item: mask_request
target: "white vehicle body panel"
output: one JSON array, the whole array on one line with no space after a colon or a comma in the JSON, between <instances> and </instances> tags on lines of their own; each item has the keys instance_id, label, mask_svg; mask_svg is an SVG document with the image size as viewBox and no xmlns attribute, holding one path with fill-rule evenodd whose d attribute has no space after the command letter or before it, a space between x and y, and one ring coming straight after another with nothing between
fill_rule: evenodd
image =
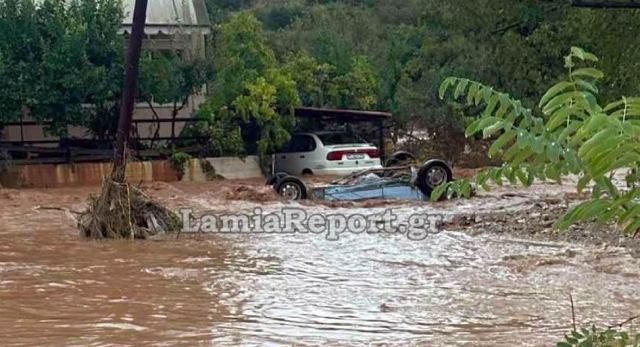
<instances>
[{"instance_id":1,"label":"white vehicle body panel","mask_svg":"<svg viewBox=\"0 0 640 347\"><path fill-rule=\"evenodd\" d=\"M377 152L376 147L363 141L355 143L324 144L320 137L331 136L338 137L341 133L322 132L320 133L303 133L294 135L286 149L279 153L275 153L275 172L285 172L292 175L311 173L317 175L347 175L365 169L382 168L380 158L372 153ZM327 159L331 152L334 160Z\"/></svg>"}]
</instances>

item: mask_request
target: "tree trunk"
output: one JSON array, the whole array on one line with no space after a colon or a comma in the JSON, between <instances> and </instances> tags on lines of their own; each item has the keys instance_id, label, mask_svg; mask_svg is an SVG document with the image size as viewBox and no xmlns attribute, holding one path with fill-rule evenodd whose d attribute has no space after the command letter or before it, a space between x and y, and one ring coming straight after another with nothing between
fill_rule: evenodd
<instances>
[{"instance_id":1,"label":"tree trunk","mask_svg":"<svg viewBox=\"0 0 640 347\"><path fill-rule=\"evenodd\" d=\"M132 117L137 89L137 82L139 70L139 63L146 19L146 13L148 0L136 0L135 3L132 27L125 64L125 73L119 120L115 146L114 161L112 176L115 181L121 183L125 182L126 154L127 146L129 141L132 124Z\"/></svg>"}]
</instances>

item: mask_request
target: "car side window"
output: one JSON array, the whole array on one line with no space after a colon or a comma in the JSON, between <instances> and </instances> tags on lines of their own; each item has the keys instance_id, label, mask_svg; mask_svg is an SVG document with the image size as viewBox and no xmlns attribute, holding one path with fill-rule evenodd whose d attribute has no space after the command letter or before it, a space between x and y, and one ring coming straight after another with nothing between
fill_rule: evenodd
<instances>
[{"instance_id":1,"label":"car side window","mask_svg":"<svg viewBox=\"0 0 640 347\"><path fill-rule=\"evenodd\" d=\"M298 135L294 135L290 140L288 144L285 149L285 152L291 153L292 152L296 152L297 143L299 142L299 137Z\"/></svg>"},{"instance_id":2,"label":"car side window","mask_svg":"<svg viewBox=\"0 0 640 347\"><path fill-rule=\"evenodd\" d=\"M316 149L316 145L315 141L311 136L305 135L297 135L293 136L288 147L288 152L310 152Z\"/></svg>"},{"instance_id":3,"label":"car side window","mask_svg":"<svg viewBox=\"0 0 640 347\"><path fill-rule=\"evenodd\" d=\"M315 150L316 148L316 143L313 137L306 135L303 136L304 140L304 143L302 147L304 152L311 152Z\"/></svg>"}]
</instances>

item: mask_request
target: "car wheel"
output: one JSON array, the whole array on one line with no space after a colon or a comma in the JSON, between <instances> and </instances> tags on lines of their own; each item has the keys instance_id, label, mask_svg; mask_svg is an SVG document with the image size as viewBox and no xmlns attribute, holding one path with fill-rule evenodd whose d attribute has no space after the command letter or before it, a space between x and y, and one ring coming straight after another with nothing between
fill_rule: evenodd
<instances>
[{"instance_id":1,"label":"car wheel","mask_svg":"<svg viewBox=\"0 0 640 347\"><path fill-rule=\"evenodd\" d=\"M290 176L282 178L275 187L276 192L282 197L286 200L290 201L295 200L303 200L307 198L307 189L305 184L299 179L295 177Z\"/></svg>"},{"instance_id":2,"label":"car wheel","mask_svg":"<svg viewBox=\"0 0 640 347\"><path fill-rule=\"evenodd\" d=\"M440 162L431 162L422 166L418 172L416 184L419 189L425 196L430 197L433 190L438 186L451 181L452 179L452 171L447 164Z\"/></svg>"},{"instance_id":3,"label":"car wheel","mask_svg":"<svg viewBox=\"0 0 640 347\"><path fill-rule=\"evenodd\" d=\"M265 183L265 185L270 186L275 186L280 180L288 175L287 173L279 172L274 175L269 177Z\"/></svg>"}]
</instances>

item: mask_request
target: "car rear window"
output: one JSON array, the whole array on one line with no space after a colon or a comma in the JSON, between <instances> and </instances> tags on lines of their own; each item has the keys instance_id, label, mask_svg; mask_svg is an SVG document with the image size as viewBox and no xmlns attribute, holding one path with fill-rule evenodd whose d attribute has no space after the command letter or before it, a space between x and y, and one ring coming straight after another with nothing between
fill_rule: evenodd
<instances>
[{"instance_id":1,"label":"car rear window","mask_svg":"<svg viewBox=\"0 0 640 347\"><path fill-rule=\"evenodd\" d=\"M357 144L366 143L366 141L354 134L344 133L326 133L324 134L317 134L318 137L324 145L331 145L352 144Z\"/></svg>"}]
</instances>

